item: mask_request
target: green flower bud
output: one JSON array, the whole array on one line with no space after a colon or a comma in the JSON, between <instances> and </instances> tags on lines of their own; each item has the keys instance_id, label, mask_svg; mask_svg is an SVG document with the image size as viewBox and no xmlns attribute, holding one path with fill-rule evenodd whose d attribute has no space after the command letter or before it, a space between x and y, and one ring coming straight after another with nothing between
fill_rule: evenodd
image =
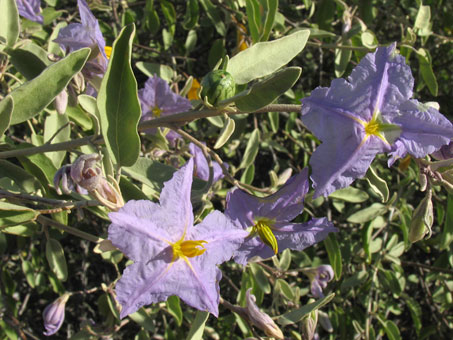
<instances>
[{"instance_id":1,"label":"green flower bud","mask_svg":"<svg viewBox=\"0 0 453 340\"><path fill-rule=\"evenodd\" d=\"M427 194L414 211L409 229L409 240L414 243L424 238L427 233L429 238L431 234L431 229L433 222L433 206L431 198L433 193L429 190Z\"/></svg>"},{"instance_id":2,"label":"green flower bud","mask_svg":"<svg viewBox=\"0 0 453 340\"><path fill-rule=\"evenodd\" d=\"M201 83L202 88L201 95L202 100L207 97L209 104L215 105L219 102L234 96L235 92L235 82L231 74L223 70L216 70L208 73L203 79Z\"/></svg>"}]
</instances>

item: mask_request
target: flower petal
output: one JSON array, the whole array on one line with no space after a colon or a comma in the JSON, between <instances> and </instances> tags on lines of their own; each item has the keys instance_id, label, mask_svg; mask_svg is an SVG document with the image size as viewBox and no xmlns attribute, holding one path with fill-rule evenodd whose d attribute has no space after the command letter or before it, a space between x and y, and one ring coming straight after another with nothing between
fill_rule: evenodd
<instances>
[{"instance_id":1,"label":"flower petal","mask_svg":"<svg viewBox=\"0 0 453 340\"><path fill-rule=\"evenodd\" d=\"M390 118L393 123L401 126L402 133L399 139L405 150L404 154L407 152L413 156L419 158L423 157L439 149L444 145L449 144L453 136L453 126L447 118L446 118L435 109L418 102L417 100L409 100L400 105L399 112ZM403 155L403 153L400 149L399 153Z\"/></svg>"},{"instance_id":2,"label":"flower petal","mask_svg":"<svg viewBox=\"0 0 453 340\"><path fill-rule=\"evenodd\" d=\"M166 219L167 223L166 224L167 230L170 235L174 235L179 238L183 236L183 233L189 233L189 229L193 227L193 216L191 200L191 191L193 176L193 160L189 158L189 161L180 169L174 173L173 177L169 181L165 182L160 197L160 204L163 209L161 212L161 219Z\"/></svg>"},{"instance_id":3,"label":"flower petal","mask_svg":"<svg viewBox=\"0 0 453 340\"><path fill-rule=\"evenodd\" d=\"M349 134L342 130L343 125L338 124L338 132L332 136L330 142L325 142L318 146L311 158L310 163L312 167L312 173L311 177L315 191L313 197L315 198L321 195L327 196L338 189L346 187L352 183L356 178L360 178L364 176L375 156L375 155L388 149L388 146L376 136L371 136L365 140L365 134L358 132Z\"/></svg>"}]
</instances>

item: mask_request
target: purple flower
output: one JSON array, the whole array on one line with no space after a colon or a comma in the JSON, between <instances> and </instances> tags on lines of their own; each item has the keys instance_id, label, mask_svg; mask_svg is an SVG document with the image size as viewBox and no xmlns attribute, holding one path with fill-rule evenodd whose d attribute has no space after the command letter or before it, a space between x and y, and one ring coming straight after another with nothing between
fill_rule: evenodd
<instances>
[{"instance_id":1,"label":"purple flower","mask_svg":"<svg viewBox=\"0 0 453 340\"><path fill-rule=\"evenodd\" d=\"M310 281L311 288L311 292L315 298L320 298L324 297L323 290L327 285L334 277L334 273L332 267L329 265L322 265L315 268L307 268L303 270L303 273L309 277Z\"/></svg>"},{"instance_id":2,"label":"purple flower","mask_svg":"<svg viewBox=\"0 0 453 340\"><path fill-rule=\"evenodd\" d=\"M46 307L43 312L44 326L46 330L43 334L49 336L55 334L60 328L64 320L65 316L65 306L71 294L64 294Z\"/></svg>"},{"instance_id":3,"label":"purple flower","mask_svg":"<svg viewBox=\"0 0 453 340\"><path fill-rule=\"evenodd\" d=\"M248 234L238 228L224 215L218 211L211 212L199 225L193 226L194 220L190 198L193 175L193 162L191 158L185 166L176 172L170 181L166 182L160 196L160 203L143 200L129 202L117 212L108 214L112 222L108 231L110 242L135 262L124 270L122 278L116 284L117 299L122 307L121 314L122 318L136 311L142 306L165 300L172 295L177 295L189 305L200 310L205 310L217 316L219 300L219 282L222 275L217 265L229 260Z\"/></svg>"},{"instance_id":4,"label":"purple flower","mask_svg":"<svg viewBox=\"0 0 453 340\"><path fill-rule=\"evenodd\" d=\"M338 230L325 218L313 219L306 223L289 223L303 211L303 200L308 190L308 171L306 167L301 173L290 178L280 190L270 196L263 198L252 196L238 189L228 193L227 198L227 206L225 214L243 228L249 230L250 234L233 259L237 262L244 265L254 256L259 256L264 259L270 257L287 248L301 250L323 240L330 233Z\"/></svg>"},{"instance_id":5,"label":"purple flower","mask_svg":"<svg viewBox=\"0 0 453 340\"><path fill-rule=\"evenodd\" d=\"M398 157L402 157L408 153L418 158L422 157L437 150L443 145L448 144L453 136L453 128L451 123L435 109L422 104L411 98L414 81L409 67L405 63L404 58L395 52L396 43L388 47L378 48L375 53L369 53L352 72L348 79L333 79L330 89L319 87L312 92L311 96L302 100L302 121L322 142L311 158L312 174L311 178L315 189L314 198L322 195L326 196L338 189L346 187L356 179L364 176L377 153L391 152L392 157L389 162L389 166Z\"/></svg>"},{"instance_id":6,"label":"purple flower","mask_svg":"<svg viewBox=\"0 0 453 340\"><path fill-rule=\"evenodd\" d=\"M43 18L41 14L41 10L40 6L41 4L40 0L16 0L17 7L20 15L25 18L38 23L43 24Z\"/></svg>"},{"instance_id":7,"label":"purple flower","mask_svg":"<svg viewBox=\"0 0 453 340\"><path fill-rule=\"evenodd\" d=\"M193 157L195 164L195 176L205 181L209 181L209 168L207 160L202 151L199 147L192 143L189 143L189 152L195 157ZM216 162L212 160L213 176L213 183L217 182L220 179L224 177L222 169L220 165Z\"/></svg>"},{"instance_id":8,"label":"purple flower","mask_svg":"<svg viewBox=\"0 0 453 340\"><path fill-rule=\"evenodd\" d=\"M82 24L76 23L72 23L60 30L58 36L54 41L58 43L69 52L86 47L99 50L98 51L96 58L87 63L88 69L84 71L90 75L97 74L102 74L106 71L108 60L106 53L106 44L100 29L99 23L90 10L85 0L78 0L78 6Z\"/></svg>"},{"instance_id":9,"label":"purple flower","mask_svg":"<svg viewBox=\"0 0 453 340\"><path fill-rule=\"evenodd\" d=\"M192 108L191 104L189 100L173 92L167 82L156 75L154 77L150 77L146 82L144 87L137 92L140 100L142 111L142 121L145 121L160 117L188 111ZM167 134L167 138L171 141L173 141L181 136L175 132L171 131ZM153 133L153 128L149 130Z\"/></svg>"}]
</instances>

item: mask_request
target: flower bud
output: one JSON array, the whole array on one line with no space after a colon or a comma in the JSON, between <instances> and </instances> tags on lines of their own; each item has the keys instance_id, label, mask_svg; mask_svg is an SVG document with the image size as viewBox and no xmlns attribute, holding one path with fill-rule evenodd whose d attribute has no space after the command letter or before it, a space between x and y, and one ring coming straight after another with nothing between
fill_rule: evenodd
<instances>
[{"instance_id":1,"label":"flower bud","mask_svg":"<svg viewBox=\"0 0 453 340\"><path fill-rule=\"evenodd\" d=\"M209 104L215 105L219 102L234 96L236 90L235 87L235 82L231 74L223 70L216 70L208 73L203 79L201 83L202 88L201 95L202 100L207 97Z\"/></svg>"},{"instance_id":2,"label":"flower bud","mask_svg":"<svg viewBox=\"0 0 453 340\"><path fill-rule=\"evenodd\" d=\"M81 187L85 189L89 192L94 191L100 184L103 177L101 174L101 168L95 167L96 163L102 158L97 154L91 154L78 157L71 167L71 177L74 182Z\"/></svg>"},{"instance_id":3,"label":"flower bud","mask_svg":"<svg viewBox=\"0 0 453 340\"><path fill-rule=\"evenodd\" d=\"M315 298L320 298L324 297L323 290L327 285L334 277L334 273L332 267L329 265L322 265L315 268L307 268L303 270L303 273L309 277L311 285L311 292Z\"/></svg>"},{"instance_id":4,"label":"flower bud","mask_svg":"<svg viewBox=\"0 0 453 340\"><path fill-rule=\"evenodd\" d=\"M318 316L317 310L316 310L312 312L303 320L302 328L303 338L303 339L312 340L314 337L315 332L317 324Z\"/></svg>"},{"instance_id":5,"label":"flower bud","mask_svg":"<svg viewBox=\"0 0 453 340\"><path fill-rule=\"evenodd\" d=\"M249 288L246 293L246 309L247 315L251 323L258 328L264 331L267 336L272 337L279 339L284 339L283 333L280 329L270 317L265 313L261 311L256 304L256 300L255 296L251 292L251 288Z\"/></svg>"},{"instance_id":6,"label":"flower bud","mask_svg":"<svg viewBox=\"0 0 453 340\"><path fill-rule=\"evenodd\" d=\"M424 238L425 234L429 234L428 237L430 237L431 233L431 229L433 222L433 207L431 198L433 193L429 190L427 194L414 211L413 215L409 229L409 240L414 243Z\"/></svg>"},{"instance_id":7,"label":"flower bud","mask_svg":"<svg viewBox=\"0 0 453 340\"><path fill-rule=\"evenodd\" d=\"M55 101L55 105L56 111L60 114L64 114L66 111L68 103L68 93L66 89L65 89L62 91L56 96Z\"/></svg>"},{"instance_id":8,"label":"flower bud","mask_svg":"<svg viewBox=\"0 0 453 340\"><path fill-rule=\"evenodd\" d=\"M59 169L55 174L54 177L53 182L55 189L59 195L62 195L62 193L69 195L74 188L74 184L70 176L71 169L71 165L65 165ZM61 190L60 188L61 185Z\"/></svg>"},{"instance_id":9,"label":"flower bud","mask_svg":"<svg viewBox=\"0 0 453 340\"><path fill-rule=\"evenodd\" d=\"M66 293L57 299L52 303L45 308L43 312L44 326L46 330L43 334L49 336L55 334L60 328L64 320L65 316L65 306L71 294Z\"/></svg>"}]
</instances>

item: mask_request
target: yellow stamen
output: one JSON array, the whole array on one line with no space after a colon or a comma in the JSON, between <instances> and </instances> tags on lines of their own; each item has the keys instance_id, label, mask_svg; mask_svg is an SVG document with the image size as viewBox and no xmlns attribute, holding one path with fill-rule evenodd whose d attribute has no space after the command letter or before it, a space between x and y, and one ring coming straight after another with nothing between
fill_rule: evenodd
<instances>
[{"instance_id":1,"label":"yellow stamen","mask_svg":"<svg viewBox=\"0 0 453 340\"><path fill-rule=\"evenodd\" d=\"M105 46L104 49L105 53L107 57L107 59L111 59L110 58L112 51L112 47L110 46Z\"/></svg>"},{"instance_id":2,"label":"yellow stamen","mask_svg":"<svg viewBox=\"0 0 453 340\"><path fill-rule=\"evenodd\" d=\"M179 258L185 259L188 257L195 257L203 254L206 250L204 245L208 241L200 240L193 240L183 241L182 239L177 242L171 245L173 250L173 261Z\"/></svg>"},{"instance_id":3,"label":"yellow stamen","mask_svg":"<svg viewBox=\"0 0 453 340\"><path fill-rule=\"evenodd\" d=\"M257 233L260 238L262 242L269 246L274 252L276 255L278 252L278 243L275 236L272 231L272 224L275 222L271 220L266 218L261 218L256 221L256 223L252 228L252 233Z\"/></svg>"},{"instance_id":4,"label":"yellow stamen","mask_svg":"<svg viewBox=\"0 0 453 340\"><path fill-rule=\"evenodd\" d=\"M161 115L162 110L157 106L156 106L152 108L152 114L156 117L160 117Z\"/></svg>"},{"instance_id":5,"label":"yellow stamen","mask_svg":"<svg viewBox=\"0 0 453 340\"><path fill-rule=\"evenodd\" d=\"M200 99L198 95L198 89L200 88L200 84L198 80L195 78L193 78L192 85L187 95L187 98L190 100L196 100Z\"/></svg>"}]
</instances>

